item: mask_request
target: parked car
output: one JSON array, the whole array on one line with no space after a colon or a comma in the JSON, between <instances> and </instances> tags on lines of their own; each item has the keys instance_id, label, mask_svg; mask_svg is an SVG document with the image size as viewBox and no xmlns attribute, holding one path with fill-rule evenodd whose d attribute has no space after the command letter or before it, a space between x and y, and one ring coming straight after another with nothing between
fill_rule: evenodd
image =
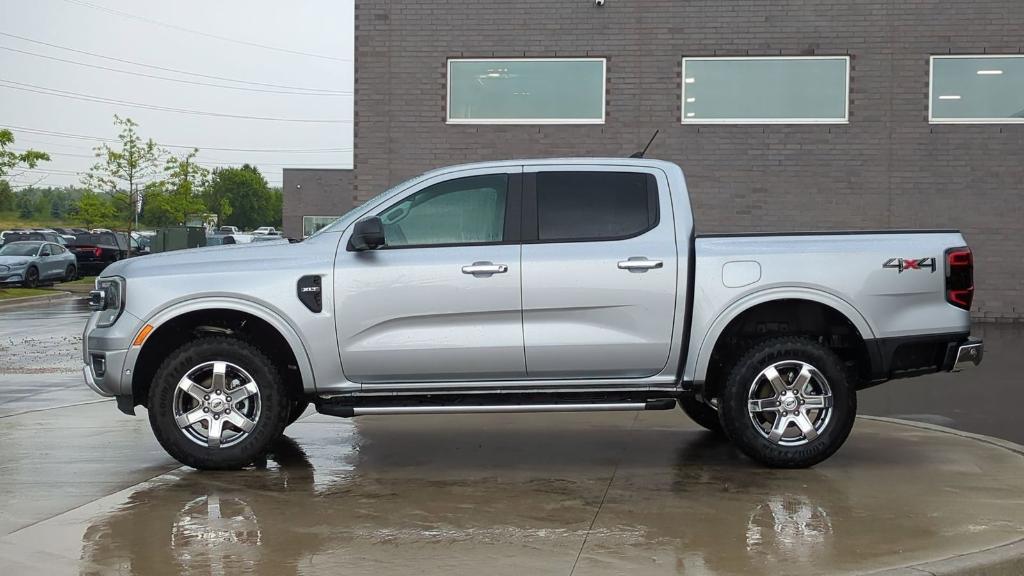
<instances>
[{"instance_id":1,"label":"parked car","mask_svg":"<svg viewBox=\"0 0 1024 576\"><path fill-rule=\"evenodd\" d=\"M80 228L55 227L53 230L63 235L68 236L75 236L79 234L86 233L88 232L88 230Z\"/></svg>"},{"instance_id":2,"label":"parked car","mask_svg":"<svg viewBox=\"0 0 1024 576\"><path fill-rule=\"evenodd\" d=\"M236 226L222 226L218 229L217 233L222 234L238 234L239 230Z\"/></svg>"},{"instance_id":3,"label":"parked car","mask_svg":"<svg viewBox=\"0 0 1024 576\"><path fill-rule=\"evenodd\" d=\"M86 384L101 394L116 397L123 412L144 404L157 439L173 458L195 468L241 468L258 458L311 401L322 414L346 417L375 414L667 410L678 405L697 423L730 439L750 458L771 467L807 467L838 451L854 426L857 390L892 379L976 366L983 356L983 342L970 338L973 256L959 231L927 231L695 235L684 173L673 163L641 159L554 159L479 163L433 171L391 188L300 243L259 243L234 249L170 253L113 264L99 277L83 342Z\"/></svg>"},{"instance_id":4,"label":"parked car","mask_svg":"<svg viewBox=\"0 0 1024 576\"><path fill-rule=\"evenodd\" d=\"M3 243L30 241L52 242L63 246L69 243L61 235L53 231L24 230L26 231L10 231L4 234L3 239Z\"/></svg>"},{"instance_id":5,"label":"parked car","mask_svg":"<svg viewBox=\"0 0 1024 576\"><path fill-rule=\"evenodd\" d=\"M104 232L95 233L91 232L84 234L78 234L69 248L78 257L78 266L82 273L88 275L98 274L109 264L129 257L129 245L126 233Z\"/></svg>"},{"instance_id":6,"label":"parked car","mask_svg":"<svg viewBox=\"0 0 1024 576\"><path fill-rule=\"evenodd\" d=\"M277 230L273 227L259 227L251 233L254 235L278 235Z\"/></svg>"},{"instance_id":7,"label":"parked car","mask_svg":"<svg viewBox=\"0 0 1024 576\"><path fill-rule=\"evenodd\" d=\"M264 234L260 235L252 235L252 242L259 242L282 241L287 239L277 234Z\"/></svg>"},{"instance_id":8,"label":"parked car","mask_svg":"<svg viewBox=\"0 0 1024 576\"><path fill-rule=\"evenodd\" d=\"M55 243L38 241L7 242L0 250L0 284L9 283L20 283L27 288L33 288L42 282L63 280L68 281L77 279L77 264L75 256L63 246Z\"/></svg>"}]
</instances>

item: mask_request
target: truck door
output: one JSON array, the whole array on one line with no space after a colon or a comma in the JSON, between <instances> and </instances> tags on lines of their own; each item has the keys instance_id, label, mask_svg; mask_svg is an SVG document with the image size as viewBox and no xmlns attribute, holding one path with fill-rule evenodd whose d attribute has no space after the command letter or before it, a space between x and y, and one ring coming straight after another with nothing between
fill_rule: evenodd
<instances>
[{"instance_id":1,"label":"truck door","mask_svg":"<svg viewBox=\"0 0 1024 576\"><path fill-rule=\"evenodd\" d=\"M338 338L343 371L349 380L366 384L377 383L522 379L526 376L522 333L520 244L519 238L522 167L467 170L427 180L373 212L382 221L386 245L373 251L354 252L347 249L347 235L343 237L336 257L335 290Z\"/></svg>"},{"instance_id":2,"label":"truck door","mask_svg":"<svg viewBox=\"0 0 1024 576\"><path fill-rule=\"evenodd\" d=\"M623 378L655 376L666 365L671 345L676 302L677 251L671 199L664 173L654 168L537 165L524 167L523 224L523 319L528 378Z\"/></svg>"}]
</instances>

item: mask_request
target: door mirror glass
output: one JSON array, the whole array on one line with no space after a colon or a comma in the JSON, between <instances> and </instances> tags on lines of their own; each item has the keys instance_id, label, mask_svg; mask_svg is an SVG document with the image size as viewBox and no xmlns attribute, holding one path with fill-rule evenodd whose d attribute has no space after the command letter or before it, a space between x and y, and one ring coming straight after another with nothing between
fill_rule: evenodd
<instances>
[{"instance_id":1,"label":"door mirror glass","mask_svg":"<svg viewBox=\"0 0 1024 576\"><path fill-rule=\"evenodd\" d=\"M360 220L354 224L353 232L348 244L348 249L352 251L360 251L373 250L385 244L385 237L383 225L379 217L374 216Z\"/></svg>"}]
</instances>

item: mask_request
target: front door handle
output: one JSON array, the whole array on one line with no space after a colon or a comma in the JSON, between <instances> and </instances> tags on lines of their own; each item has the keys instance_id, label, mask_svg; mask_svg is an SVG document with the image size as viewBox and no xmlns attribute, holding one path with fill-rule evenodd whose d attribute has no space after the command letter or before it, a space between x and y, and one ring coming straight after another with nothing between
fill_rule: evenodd
<instances>
[{"instance_id":1,"label":"front door handle","mask_svg":"<svg viewBox=\"0 0 1024 576\"><path fill-rule=\"evenodd\" d=\"M634 271L645 271L653 269L659 269L663 267L663 261L659 260L649 260L644 257L632 257L628 259L617 263L617 267L620 269Z\"/></svg>"},{"instance_id":2,"label":"front door handle","mask_svg":"<svg viewBox=\"0 0 1024 576\"><path fill-rule=\"evenodd\" d=\"M477 276L489 276L498 273L506 273L508 270L508 266L503 264L494 264L488 261L480 261L462 267L462 273Z\"/></svg>"}]
</instances>

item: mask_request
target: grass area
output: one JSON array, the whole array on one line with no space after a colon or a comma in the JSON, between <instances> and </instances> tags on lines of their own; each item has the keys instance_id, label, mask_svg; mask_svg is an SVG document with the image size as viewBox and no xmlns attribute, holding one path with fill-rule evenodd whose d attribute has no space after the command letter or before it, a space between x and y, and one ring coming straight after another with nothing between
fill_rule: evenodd
<instances>
[{"instance_id":1,"label":"grass area","mask_svg":"<svg viewBox=\"0 0 1024 576\"><path fill-rule=\"evenodd\" d=\"M83 227L80 223L53 219L21 219L16 212L0 212L0 230L4 230L22 228L48 228L56 226L59 227Z\"/></svg>"},{"instance_id":2,"label":"grass area","mask_svg":"<svg viewBox=\"0 0 1024 576\"><path fill-rule=\"evenodd\" d=\"M34 296L54 294L54 291L50 289L44 289L34 288L36 289L15 287L16 288L0 288L0 301L10 299Z\"/></svg>"}]
</instances>

